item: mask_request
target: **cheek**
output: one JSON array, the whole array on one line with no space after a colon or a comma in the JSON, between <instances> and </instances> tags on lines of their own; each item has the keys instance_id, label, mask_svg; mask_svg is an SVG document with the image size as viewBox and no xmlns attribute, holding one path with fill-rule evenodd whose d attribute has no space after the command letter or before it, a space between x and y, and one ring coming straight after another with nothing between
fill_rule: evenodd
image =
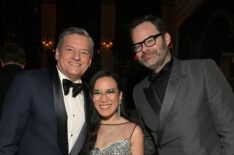
<instances>
[{"instance_id":1,"label":"cheek","mask_svg":"<svg viewBox=\"0 0 234 155\"><path fill-rule=\"evenodd\" d=\"M85 57L84 59L83 57L83 62L89 66L90 66L91 62L90 58Z\"/></svg>"},{"instance_id":2,"label":"cheek","mask_svg":"<svg viewBox=\"0 0 234 155\"><path fill-rule=\"evenodd\" d=\"M117 108L120 101L119 101L117 98L115 102L114 100L114 107Z\"/></svg>"},{"instance_id":3,"label":"cheek","mask_svg":"<svg viewBox=\"0 0 234 155\"><path fill-rule=\"evenodd\" d=\"M98 102L94 100L93 101L94 106L97 110L98 108Z\"/></svg>"},{"instance_id":4,"label":"cheek","mask_svg":"<svg viewBox=\"0 0 234 155\"><path fill-rule=\"evenodd\" d=\"M138 60L141 59L141 54L139 53L137 53L136 56Z\"/></svg>"}]
</instances>

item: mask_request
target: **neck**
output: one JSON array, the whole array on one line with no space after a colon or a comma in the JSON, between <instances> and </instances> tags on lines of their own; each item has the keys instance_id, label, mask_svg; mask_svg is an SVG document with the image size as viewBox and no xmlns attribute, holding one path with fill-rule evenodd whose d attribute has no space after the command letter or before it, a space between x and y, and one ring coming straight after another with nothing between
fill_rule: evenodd
<instances>
[{"instance_id":1,"label":"neck","mask_svg":"<svg viewBox=\"0 0 234 155\"><path fill-rule=\"evenodd\" d=\"M101 118L101 124L116 124L120 123L121 117L119 121L117 118L117 113L113 114L112 116L108 118Z\"/></svg>"},{"instance_id":2,"label":"neck","mask_svg":"<svg viewBox=\"0 0 234 155\"><path fill-rule=\"evenodd\" d=\"M154 70L155 73L159 73L166 64L170 61L171 61L171 55L169 51L168 54L165 59L162 65Z\"/></svg>"}]
</instances>

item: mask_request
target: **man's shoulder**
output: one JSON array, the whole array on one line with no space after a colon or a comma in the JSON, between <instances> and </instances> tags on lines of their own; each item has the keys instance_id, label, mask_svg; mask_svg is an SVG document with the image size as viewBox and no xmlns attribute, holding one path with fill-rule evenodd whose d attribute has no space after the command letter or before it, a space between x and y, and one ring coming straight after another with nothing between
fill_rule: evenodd
<instances>
[{"instance_id":1,"label":"man's shoulder","mask_svg":"<svg viewBox=\"0 0 234 155\"><path fill-rule=\"evenodd\" d=\"M43 76L48 75L49 71L48 73L48 69L29 69L27 70L28 69L24 70L18 73L16 77L19 78L41 78L41 76Z\"/></svg>"},{"instance_id":2,"label":"man's shoulder","mask_svg":"<svg viewBox=\"0 0 234 155\"><path fill-rule=\"evenodd\" d=\"M148 76L144 77L144 79L143 79L137 83L134 87L134 91L136 89L140 89L146 86L148 79L147 81L148 77L146 77Z\"/></svg>"},{"instance_id":3,"label":"man's shoulder","mask_svg":"<svg viewBox=\"0 0 234 155\"><path fill-rule=\"evenodd\" d=\"M212 59L190 59L180 60L178 59L176 60L183 64L197 64L210 63L214 63L214 60Z\"/></svg>"}]
</instances>

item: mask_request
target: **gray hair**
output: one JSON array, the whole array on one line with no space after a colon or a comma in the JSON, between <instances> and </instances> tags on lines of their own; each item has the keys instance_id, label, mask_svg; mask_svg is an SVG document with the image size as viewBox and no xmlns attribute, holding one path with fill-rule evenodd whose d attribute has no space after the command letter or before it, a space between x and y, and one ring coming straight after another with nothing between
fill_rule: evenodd
<instances>
[{"instance_id":1,"label":"gray hair","mask_svg":"<svg viewBox=\"0 0 234 155\"><path fill-rule=\"evenodd\" d=\"M91 57L93 56L94 42L92 38L86 30L82 28L78 27L71 27L69 28L68 28L64 30L63 31L59 36L58 41L57 48L60 49L61 49L61 47L65 39L68 35L75 34L86 36L88 39L90 44L91 54L90 52Z\"/></svg>"}]
</instances>

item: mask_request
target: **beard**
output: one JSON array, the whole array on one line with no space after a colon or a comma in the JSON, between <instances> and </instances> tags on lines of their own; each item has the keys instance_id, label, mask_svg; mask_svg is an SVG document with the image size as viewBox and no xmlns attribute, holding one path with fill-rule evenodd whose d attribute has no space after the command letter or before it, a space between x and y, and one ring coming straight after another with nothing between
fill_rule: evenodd
<instances>
[{"instance_id":1,"label":"beard","mask_svg":"<svg viewBox=\"0 0 234 155\"><path fill-rule=\"evenodd\" d=\"M165 65L167 60L166 58L170 55L170 51L168 47L165 42L164 40L162 45L162 47L161 45L158 49L154 49L144 53L143 55L142 53L141 59L139 59L140 64L141 64L147 68L148 68L155 71L158 70L164 66L162 65ZM146 59L143 57L148 54L152 54L152 56L151 57Z\"/></svg>"}]
</instances>

